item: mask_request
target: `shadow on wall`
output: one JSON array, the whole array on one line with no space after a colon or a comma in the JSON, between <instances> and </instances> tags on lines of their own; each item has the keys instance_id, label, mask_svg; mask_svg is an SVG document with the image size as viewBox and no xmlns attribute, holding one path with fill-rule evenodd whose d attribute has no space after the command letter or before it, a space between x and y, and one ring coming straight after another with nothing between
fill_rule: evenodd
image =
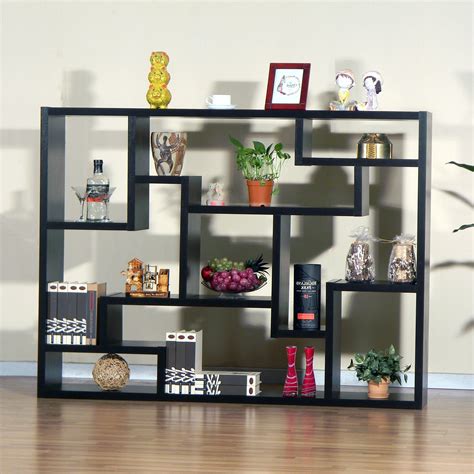
<instances>
[{"instance_id":1,"label":"shadow on wall","mask_svg":"<svg viewBox=\"0 0 474 474\"><path fill-rule=\"evenodd\" d=\"M2 258L1 280L10 282L37 281L37 227L39 208L39 130L2 130L2 149L18 148L26 151L31 163L27 189L12 191L12 208L0 216L2 239L7 249L16 248L15 254L9 252ZM214 350L206 361L210 365L230 364L238 367L241 354L251 354L256 366L285 365L283 349L288 340L268 341L270 312L266 310L264 323L257 325L248 323L248 318L236 309L216 310L182 308L175 310L179 316L179 325L184 328L204 328L207 341L216 339L223 342L216 347L225 347L225 356ZM344 313L342 352L349 353L367 349L366 333L370 332L372 339L377 335L373 330L381 322L380 307L384 308L383 321L384 335L376 341L383 347L393 343L399 346L399 300L388 307L375 294L371 295L370 304L366 304L358 294L354 294ZM72 238L79 251L70 260L72 266L79 266L84 259L94 262L97 267L104 265L100 257L109 254L106 268L117 266L117 255L121 255L118 271L134 253L138 240L141 255L153 255L157 248L174 249L178 240L176 235L155 235L143 233L118 233L112 250L110 244L112 233L105 236L94 233L85 246L82 233L76 232ZM301 172L310 173L310 183L300 184L282 183L278 202L289 196L302 205L339 205L352 203L353 188L344 169L336 167L302 168ZM401 205L403 186L400 171L373 170L371 190L375 216L374 235L393 236L400 231L402 222ZM228 141L228 134L248 140L252 131L249 124L205 122L200 131L189 133L189 156L193 149L223 148L228 165L227 171L232 188L228 191L234 202L246 202L247 198L241 176L232 159L233 153ZM214 236L211 229L212 216L202 216L202 262L213 255L225 255L235 258L252 253L271 256L271 239L263 237L255 239L250 235L245 238ZM304 217L300 235L292 240L292 262L312 261L333 246L334 217ZM95 106L95 97L93 91L94 77L89 71L70 71L64 75L63 106ZM97 131L94 119L88 118L75 132L77 140L85 140L81 152L89 156L94 148L115 149L122 133ZM351 151L359 136L352 134L331 134L328 125L321 125L313 130L315 147L332 148L338 151ZM211 93L230 93L239 107L249 107L253 104L258 83L248 82L216 82ZM294 125L278 127L269 135L276 136L291 148L294 144ZM387 246L376 251L377 271L382 279L385 274L390 250ZM77 159L69 164L69 172L78 174L85 164ZM378 206L388 189L396 189L398 194L390 196L390 205ZM391 136L395 147L402 149L403 136ZM170 204L179 204L178 193L170 193ZM113 213L124 211L124 205L113 203ZM277 349L281 353L278 357L267 352L266 347ZM359 333L362 326L364 335L357 339L347 336ZM175 249L170 253L172 257L180 254ZM31 211L27 200L35 204ZM363 314L356 310L364 305ZM97 253L91 259L93 248ZM114 281L121 282L118 275ZM29 333L32 342L36 339Z\"/></svg>"}]
</instances>

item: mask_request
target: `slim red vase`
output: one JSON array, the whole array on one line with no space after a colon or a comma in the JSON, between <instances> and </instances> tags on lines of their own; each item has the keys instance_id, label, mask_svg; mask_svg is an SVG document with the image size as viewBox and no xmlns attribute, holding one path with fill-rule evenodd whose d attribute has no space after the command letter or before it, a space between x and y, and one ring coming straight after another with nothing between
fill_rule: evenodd
<instances>
[{"instance_id":1,"label":"slim red vase","mask_svg":"<svg viewBox=\"0 0 474 474\"><path fill-rule=\"evenodd\" d=\"M298 381L296 369L295 365L297 348L296 346L286 346L287 357L288 365L286 377L283 392L283 397L296 397L298 393Z\"/></svg>"},{"instance_id":2,"label":"slim red vase","mask_svg":"<svg viewBox=\"0 0 474 474\"><path fill-rule=\"evenodd\" d=\"M316 384L314 374L313 364L314 352L315 352L314 347L310 346L306 346L304 349L306 362L305 374L302 386L301 396L306 397L316 397Z\"/></svg>"}]
</instances>

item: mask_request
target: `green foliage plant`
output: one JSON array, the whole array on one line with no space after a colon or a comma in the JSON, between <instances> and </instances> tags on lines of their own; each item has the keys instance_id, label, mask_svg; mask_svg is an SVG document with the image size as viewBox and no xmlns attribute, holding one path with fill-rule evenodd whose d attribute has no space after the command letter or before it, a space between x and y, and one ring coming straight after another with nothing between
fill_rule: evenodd
<instances>
[{"instance_id":1,"label":"green foliage plant","mask_svg":"<svg viewBox=\"0 0 474 474\"><path fill-rule=\"evenodd\" d=\"M387 350L377 352L373 349L364 354L356 353L354 357L355 363L352 359L348 368L355 370L358 380L368 382L372 381L378 383L384 380L392 382L397 382L402 385L401 376L403 375L406 384L407 381L407 372L411 366L409 365L402 369L400 365L401 356L396 351L392 344Z\"/></svg>"},{"instance_id":2,"label":"green foliage plant","mask_svg":"<svg viewBox=\"0 0 474 474\"><path fill-rule=\"evenodd\" d=\"M253 141L253 147L246 147L238 140L229 135L230 142L235 146L236 160L237 167L242 173L246 180L258 181L263 185L268 181L276 181L280 177L283 164L290 159L290 155L283 151L283 145L279 143L266 146L262 143L258 141ZM274 193L278 190L275 185Z\"/></svg>"}]
</instances>

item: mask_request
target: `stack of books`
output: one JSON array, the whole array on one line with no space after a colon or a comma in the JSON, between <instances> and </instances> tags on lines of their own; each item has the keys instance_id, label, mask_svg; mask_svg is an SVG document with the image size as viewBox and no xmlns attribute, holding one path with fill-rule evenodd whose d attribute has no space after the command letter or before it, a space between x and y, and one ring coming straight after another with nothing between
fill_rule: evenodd
<instances>
[{"instance_id":1,"label":"stack of books","mask_svg":"<svg viewBox=\"0 0 474 474\"><path fill-rule=\"evenodd\" d=\"M97 345L97 333L98 299L106 294L106 283L95 283L59 282L48 282L48 303L46 344L55 344L92 345Z\"/></svg>"},{"instance_id":2,"label":"stack of books","mask_svg":"<svg viewBox=\"0 0 474 474\"><path fill-rule=\"evenodd\" d=\"M165 393L185 395L234 395L255 396L260 393L260 372L228 371L202 371L202 345L203 335L202 331L183 331L166 333L166 352L167 356L165 374Z\"/></svg>"}]
</instances>

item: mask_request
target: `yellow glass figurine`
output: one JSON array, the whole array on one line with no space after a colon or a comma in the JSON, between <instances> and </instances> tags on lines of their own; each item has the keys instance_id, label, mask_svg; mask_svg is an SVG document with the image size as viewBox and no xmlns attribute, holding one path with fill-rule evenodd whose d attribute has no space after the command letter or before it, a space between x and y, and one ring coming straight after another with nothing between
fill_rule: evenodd
<instances>
[{"instance_id":1,"label":"yellow glass figurine","mask_svg":"<svg viewBox=\"0 0 474 474\"><path fill-rule=\"evenodd\" d=\"M160 108L161 109L166 109L171 99L171 94L167 88L170 79L170 75L166 68L169 62L169 56L164 52L152 52L150 58L151 68L148 77L150 84L146 97L149 104L152 109Z\"/></svg>"}]
</instances>

